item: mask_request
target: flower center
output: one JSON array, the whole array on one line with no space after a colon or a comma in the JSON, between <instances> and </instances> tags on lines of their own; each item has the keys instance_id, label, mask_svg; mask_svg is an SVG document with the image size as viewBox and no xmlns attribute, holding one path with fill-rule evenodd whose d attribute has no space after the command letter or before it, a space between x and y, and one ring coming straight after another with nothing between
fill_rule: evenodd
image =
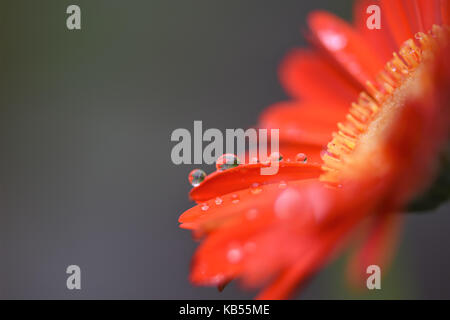
<instances>
[{"instance_id":1,"label":"flower center","mask_svg":"<svg viewBox=\"0 0 450 320\"><path fill-rule=\"evenodd\" d=\"M383 170L389 169L383 166L383 154L378 153L377 149L388 135L396 117L405 105L408 100L420 95L426 87L425 75L429 62L433 60L434 53L439 46L440 41L444 41L446 35L450 30L447 26L440 27L435 25L428 34L416 33L415 40L409 39L403 44L398 53L394 53L392 60L388 62L383 70L377 75L375 83L367 82L366 91L361 93L357 102L352 104L344 122L338 124L338 131L334 133L331 141L328 145L327 151L322 158L324 162L321 180L333 184L339 184L345 179L357 177L363 169L368 167Z\"/></svg>"}]
</instances>

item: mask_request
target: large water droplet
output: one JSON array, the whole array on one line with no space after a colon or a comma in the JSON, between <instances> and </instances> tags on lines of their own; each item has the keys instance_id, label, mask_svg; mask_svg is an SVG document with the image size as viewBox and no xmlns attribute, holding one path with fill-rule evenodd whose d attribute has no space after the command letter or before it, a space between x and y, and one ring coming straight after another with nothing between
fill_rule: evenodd
<instances>
[{"instance_id":1,"label":"large water droplet","mask_svg":"<svg viewBox=\"0 0 450 320\"><path fill-rule=\"evenodd\" d=\"M240 165L240 161L238 157L236 155L232 154L224 154L217 159L216 164L216 169L222 171L239 166Z\"/></svg>"},{"instance_id":2,"label":"large water droplet","mask_svg":"<svg viewBox=\"0 0 450 320\"><path fill-rule=\"evenodd\" d=\"M201 209L204 211L206 211L210 208L209 207L205 202L201 207Z\"/></svg>"},{"instance_id":3,"label":"large water droplet","mask_svg":"<svg viewBox=\"0 0 450 320\"><path fill-rule=\"evenodd\" d=\"M305 163L307 162L307 158L306 154L302 153L298 153L296 156L296 161L298 162Z\"/></svg>"},{"instance_id":4,"label":"large water droplet","mask_svg":"<svg viewBox=\"0 0 450 320\"><path fill-rule=\"evenodd\" d=\"M195 169L190 172L188 177L190 184L194 187L195 187L201 184L206 177L206 174L203 170L199 169Z\"/></svg>"}]
</instances>

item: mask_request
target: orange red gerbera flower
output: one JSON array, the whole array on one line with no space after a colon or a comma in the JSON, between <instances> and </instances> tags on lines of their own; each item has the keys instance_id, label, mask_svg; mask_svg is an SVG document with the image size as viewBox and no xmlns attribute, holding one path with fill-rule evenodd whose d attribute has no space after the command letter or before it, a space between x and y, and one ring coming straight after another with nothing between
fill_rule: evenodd
<instances>
[{"instance_id":1,"label":"orange red gerbera flower","mask_svg":"<svg viewBox=\"0 0 450 320\"><path fill-rule=\"evenodd\" d=\"M182 228L191 229L202 242L193 260L191 278L194 284L221 286L238 277L247 286L265 286L258 298L271 299L287 298L310 276L320 268L360 228L366 228L366 239L359 253L352 259L349 270L353 280L357 282L369 264L384 265L392 252L400 214L416 196L428 189L439 172L441 155L445 152L450 132L450 75L449 48L450 2L446 0L380 0L382 23L381 30L367 30L365 8L374 2L362 0L355 4L355 21L353 26L327 12L313 12L308 19L313 49L296 49L289 53L280 68L280 80L293 100L276 104L264 112L260 120L260 127L280 129L281 152L284 157L280 160L278 175L260 176L261 163L243 164L227 170L214 172L191 191L190 197L199 204L186 211L179 219Z\"/></svg>"}]
</instances>

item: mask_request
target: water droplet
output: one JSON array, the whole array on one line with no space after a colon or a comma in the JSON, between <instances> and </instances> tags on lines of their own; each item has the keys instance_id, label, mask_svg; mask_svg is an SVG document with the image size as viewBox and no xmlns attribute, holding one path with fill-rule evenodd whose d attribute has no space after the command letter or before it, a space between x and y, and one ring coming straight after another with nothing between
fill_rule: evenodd
<instances>
[{"instance_id":1,"label":"water droplet","mask_svg":"<svg viewBox=\"0 0 450 320\"><path fill-rule=\"evenodd\" d=\"M283 189L287 187L287 183L284 181L280 181L279 186L279 188Z\"/></svg>"},{"instance_id":2,"label":"water droplet","mask_svg":"<svg viewBox=\"0 0 450 320\"><path fill-rule=\"evenodd\" d=\"M236 155L232 154L224 154L217 159L216 164L216 169L222 171L236 167L240 165L240 161L238 157Z\"/></svg>"},{"instance_id":3,"label":"water droplet","mask_svg":"<svg viewBox=\"0 0 450 320\"><path fill-rule=\"evenodd\" d=\"M221 205L223 201L220 197L217 197L215 200L216 205Z\"/></svg>"},{"instance_id":4,"label":"water droplet","mask_svg":"<svg viewBox=\"0 0 450 320\"><path fill-rule=\"evenodd\" d=\"M307 156L303 153L298 153L296 156L296 160L297 162L306 163L307 161Z\"/></svg>"},{"instance_id":5,"label":"water droplet","mask_svg":"<svg viewBox=\"0 0 450 320\"><path fill-rule=\"evenodd\" d=\"M190 172L188 177L190 184L194 187L196 187L201 184L206 177L206 173L203 170L199 169L195 169Z\"/></svg>"},{"instance_id":6,"label":"water droplet","mask_svg":"<svg viewBox=\"0 0 450 320\"><path fill-rule=\"evenodd\" d=\"M237 194L233 194L232 197L232 203L235 204L239 203L240 199L239 201L239 196Z\"/></svg>"},{"instance_id":7,"label":"water droplet","mask_svg":"<svg viewBox=\"0 0 450 320\"><path fill-rule=\"evenodd\" d=\"M271 152L270 159L272 161L282 161L283 159L283 155L281 153L277 152L273 152L272 154Z\"/></svg>"},{"instance_id":8,"label":"water droplet","mask_svg":"<svg viewBox=\"0 0 450 320\"><path fill-rule=\"evenodd\" d=\"M262 188L260 187L259 183L253 183L250 189L251 193L254 194L258 194L262 192Z\"/></svg>"},{"instance_id":9,"label":"water droplet","mask_svg":"<svg viewBox=\"0 0 450 320\"><path fill-rule=\"evenodd\" d=\"M237 248L233 248L229 250L227 254L227 259L228 259L230 263L238 263L242 258L242 253L241 249Z\"/></svg>"},{"instance_id":10,"label":"water droplet","mask_svg":"<svg viewBox=\"0 0 450 320\"><path fill-rule=\"evenodd\" d=\"M250 164L255 164L259 163L259 161L257 157L252 157L250 160Z\"/></svg>"},{"instance_id":11,"label":"water droplet","mask_svg":"<svg viewBox=\"0 0 450 320\"><path fill-rule=\"evenodd\" d=\"M204 211L206 211L210 208L209 207L205 202L201 207L201 209Z\"/></svg>"}]
</instances>

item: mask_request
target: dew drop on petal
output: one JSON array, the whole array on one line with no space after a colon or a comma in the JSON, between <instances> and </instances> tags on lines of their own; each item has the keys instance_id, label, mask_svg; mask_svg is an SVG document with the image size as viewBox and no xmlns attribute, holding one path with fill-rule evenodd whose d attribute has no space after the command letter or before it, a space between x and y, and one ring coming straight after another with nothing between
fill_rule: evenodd
<instances>
[{"instance_id":1,"label":"dew drop on petal","mask_svg":"<svg viewBox=\"0 0 450 320\"><path fill-rule=\"evenodd\" d=\"M284 181L280 181L279 186L279 188L283 189L287 187L287 183Z\"/></svg>"},{"instance_id":2,"label":"dew drop on petal","mask_svg":"<svg viewBox=\"0 0 450 320\"><path fill-rule=\"evenodd\" d=\"M307 162L307 158L306 154L302 153L298 153L296 156L296 161L298 162L305 163Z\"/></svg>"},{"instance_id":3,"label":"dew drop on petal","mask_svg":"<svg viewBox=\"0 0 450 320\"><path fill-rule=\"evenodd\" d=\"M258 194L262 192L262 189L258 183L253 183L250 189L251 193L256 195L257 194Z\"/></svg>"},{"instance_id":4,"label":"dew drop on petal","mask_svg":"<svg viewBox=\"0 0 450 320\"><path fill-rule=\"evenodd\" d=\"M209 207L205 202L201 207L201 209L204 211L206 211L210 208Z\"/></svg>"},{"instance_id":5,"label":"dew drop on petal","mask_svg":"<svg viewBox=\"0 0 450 320\"><path fill-rule=\"evenodd\" d=\"M272 152L270 156L270 160L274 162L278 162L283 160L283 155L281 153L277 152Z\"/></svg>"},{"instance_id":6,"label":"dew drop on petal","mask_svg":"<svg viewBox=\"0 0 450 320\"><path fill-rule=\"evenodd\" d=\"M217 159L216 164L216 169L222 171L236 167L240 165L240 161L238 157L236 155L232 154L224 154Z\"/></svg>"},{"instance_id":7,"label":"dew drop on petal","mask_svg":"<svg viewBox=\"0 0 450 320\"><path fill-rule=\"evenodd\" d=\"M238 195L237 194L233 194L231 198L232 198L232 203L235 204L239 203L240 200Z\"/></svg>"},{"instance_id":8,"label":"dew drop on petal","mask_svg":"<svg viewBox=\"0 0 450 320\"><path fill-rule=\"evenodd\" d=\"M220 197L217 197L215 200L216 205L221 205L223 201Z\"/></svg>"},{"instance_id":9,"label":"dew drop on petal","mask_svg":"<svg viewBox=\"0 0 450 320\"><path fill-rule=\"evenodd\" d=\"M196 187L202 183L206 177L206 173L203 170L199 169L195 169L190 172L188 177L190 184L194 187Z\"/></svg>"}]
</instances>

